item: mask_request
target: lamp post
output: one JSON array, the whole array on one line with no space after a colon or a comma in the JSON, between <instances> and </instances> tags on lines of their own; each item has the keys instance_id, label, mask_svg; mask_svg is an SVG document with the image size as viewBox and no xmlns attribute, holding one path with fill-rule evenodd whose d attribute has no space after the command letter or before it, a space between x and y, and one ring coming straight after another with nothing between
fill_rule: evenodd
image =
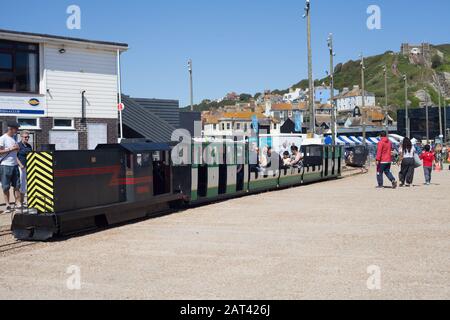
<instances>
[{"instance_id":1,"label":"lamp post","mask_svg":"<svg viewBox=\"0 0 450 320\"><path fill-rule=\"evenodd\" d=\"M190 106L192 113L194 110L194 101L193 84L193 66L192 59L189 59L188 62L188 68L190 79Z\"/></svg>"},{"instance_id":2,"label":"lamp post","mask_svg":"<svg viewBox=\"0 0 450 320\"><path fill-rule=\"evenodd\" d=\"M442 90L441 85L439 79L436 75L436 73L435 72L434 76L437 83L438 91L438 98L439 116L439 122L440 138L443 139L444 137L443 131L442 116L442 103L441 98Z\"/></svg>"},{"instance_id":3,"label":"lamp post","mask_svg":"<svg viewBox=\"0 0 450 320\"><path fill-rule=\"evenodd\" d=\"M426 136L427 146L430 142L429 129L429 104L428 93L425 87L424 90L426 94L426 103L425 107L426 117Z\"/></svg>"},{"instance_id":4,"label":"lamp post","mask_svg":"<svg viewBox=\"0 0 450 320\"><path fill-rule=\"evenodd\" d=\"M337 132L336 109L334 102L334 55L335 55L333 47L333 34L330 33L328 39L328 46L330 53L330 94L331 114L332 122L331 126L332 132L332 139L333 145L336 145L337 136Z\"/></svg>"},{"instance_id":5,"label":"lamp post","mask_svg":"<svg viewBox=\"0 0 450 320\"><path fill-rule=\"evenodd\" d=\"M388 135L389 133L389 121L388 102L388 82L387 71L387 67L385 64L383 69L384 73L385 89L385 130Z\"/></svg>"},{"instance_id":6,"label":"lamp post","mask_svg":"<svg viewBox=\"0 0 450 320\"><path fill-rule=\"evenodd\" d=\"M366 118L367 114L365 110L365 66L364 57L361 53L360 57L361 59L361 73L362 93L362 124L363 144L365 147L367 143L366 138Z\"/></svg>"},{"instance_id":7,"label":"lamp post","mask_svg":"<svg viewBox=\"0 0 450 320\"><path fill-rule=\"evenodd\" d=\"M405 129L406 137L410 138L410 132L409 119L408 100L408 87L407 74L403 75L403 76L405 87Z\"/></svg>"},{"instance_id":8,"label":"lamp post","mask_svg":"<svg viewBox=\"0 0 450 320\"><path fill-rule=\"evenodd\" d=\"M305 11L304 17L307 21L307 39L308 61L308 68L309 90L309 101L310 123L310 133L315 134L316 124L316 119L314 101L314 84L313 79L312 60L311 37L311 20L310 13L311 5L310 0L306 0Z\"/></svg>"}]
</instances>

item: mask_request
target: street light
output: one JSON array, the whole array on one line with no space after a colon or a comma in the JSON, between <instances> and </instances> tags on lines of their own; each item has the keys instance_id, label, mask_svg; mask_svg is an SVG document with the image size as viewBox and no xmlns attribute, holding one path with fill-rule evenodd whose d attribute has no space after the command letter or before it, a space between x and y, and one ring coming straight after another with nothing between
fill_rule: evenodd
<instances>
[{"instance_id":1,"label":"street light","mask_svg":"<svg viewBox=\"0 0 450 320\"><path fill-rule=\"evenodd\" d=\"M386 126L385 130L388 135L389 133L389 122L388 103L388 84L387 71L387 67L388 66L384 65L383 70L384 74L385 86L385 128Z\"/></svg>"},{"instance_id":2,"label":"street light","mask_svg":"<svg viewBox=\"0 0 450 320\"><path fill-rule=\"evenodd\" d=\"M442 120L442 103L441 99L442 89L439 79L436 75L436 73L434 73L434 77L437 84L438 90L438 96L439 118L439 122L440 138L442 139L444 138Z\"/></svg>"},{"instance_id":3,"label":"street light","mask_svg":"<svg viewBox=\"0 0 450 320\"><path fill-rule=\"evenodd\" d=\"M366 138L366 118L367 114L365 110L365 68L364 58L363 54L360 55L361 61L361 73L362 93L362 120L363 140L363 144L365 147L367 143Z\"/></svg>"},{"instance_id":4,"label":"street light","mask_svg":"<svg viewBox=\"0 0 450 320\"><path fill-rule=\"evenodd\" d=\"M194 101L193 84L193 66L192 59L189 59L188 62L188 69L190 77L190 104L191 110L193 113L194 109Z\"/></svg>"},{"instance_id":5,"label":"street light","mask_svg":"<svg viewBox=\"0 0 450 320\"><path fill-rule=\"evenodd\" d=\"M407 75L405 74L404 73L403 78L405 86L405 125L406 137L410 138L410 128L409 119L408 100L408 86Z\"/></svg>"},{"instance_id":6,"label":"street light","mask_svg":"<svg viewBox=\"0 0 450 320\"><path fill-rule=\"evenodd\" d=\"M311 5L310 0L306 0L305 9L304 7L305 13L302 17L307 19L307 39L308 61L308 68L309 90L309 100L310 122L310 133L315 134L316 123L316 119L314 101L314 86L313 79L312 60L311 37L311 20L310 13Z\"/></svg>"},{"instance_id":7,"label":"street light","mask_svg":"<svg viewBox=\"0 0 450 320\"><path fill-rule=\"evenodd\" d=\"M427 146L430 142L429 129L429 101L428 94L429 94L426 88L424 88L424 89L426 96L426 103L425 107L426 115L426 136Z\"/></svg>"},{"instance_id":8,"label":"street light","mask_svg":"<svg viewBox=\"0 0 450 320\"><path fill-rule=\"evenodd\" d=\"M333 34L330 33L327 41L330 54L330 97L332 124L331 123L332 131L332 139L333 145L336 145L337 135L337 131L336 110L334 102L334 63L333 59L335 55L333 47Z\"/></svg>"}]
</instances>

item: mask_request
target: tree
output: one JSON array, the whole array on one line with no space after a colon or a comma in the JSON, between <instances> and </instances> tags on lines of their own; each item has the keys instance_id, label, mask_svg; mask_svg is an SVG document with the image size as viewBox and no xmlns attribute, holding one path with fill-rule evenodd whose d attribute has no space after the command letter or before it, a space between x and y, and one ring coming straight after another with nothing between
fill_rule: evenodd
<instances>
[{"instance_id":1,"label":"tree","mask_svg":"<svg viewBox=\"0 0 450 320\"><path fill-rule=\"evenodd\" d=\"M240 94L239 99L242 102L248 102L252 99L252 95L244 93L242 94Z\"/></svg>"},{"instance_id":2,"label":"tree","mask_svg":"<svg viewBox=\"0 0 450 320\"><path fill-rule=\"evenodd\" d=\"M435 69L439 68L442 64L442 60L440 56L436 54L432 58L432 68Z\"/></svg>"}]
</instances>

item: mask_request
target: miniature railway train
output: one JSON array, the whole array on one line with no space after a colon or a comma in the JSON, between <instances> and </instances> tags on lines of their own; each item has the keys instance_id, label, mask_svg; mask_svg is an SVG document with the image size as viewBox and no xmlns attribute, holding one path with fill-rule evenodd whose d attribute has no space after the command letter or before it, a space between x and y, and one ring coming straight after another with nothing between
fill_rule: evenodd
<instances>
[{"instance_id":1,"label":"miniature railway train","mask_svg":"<svg viewBox=\"0 0 450 320\"><path fill-rule=\"evenodd\" d=\"M270 191L330 179L338 178L341 174L343 152L341 146L305 145L300 149L304 157L302 166L298 168L278 168L267 172L255 170L249 162L249 143L237 143L220 146L208 151L213 156L212 160L203 155L207 144L189 148L193 160L175 164L172 158L175 147L169 144L159 144L132 141L113 145L99 145L95 151L62 151L30 153L27 158L28 181L28 209L18 212L14 216L11 228L14 235L18 240L43 241L56 237L127 222L175 209L224 200L249 194Z\"/></svg>"}]
</instances>

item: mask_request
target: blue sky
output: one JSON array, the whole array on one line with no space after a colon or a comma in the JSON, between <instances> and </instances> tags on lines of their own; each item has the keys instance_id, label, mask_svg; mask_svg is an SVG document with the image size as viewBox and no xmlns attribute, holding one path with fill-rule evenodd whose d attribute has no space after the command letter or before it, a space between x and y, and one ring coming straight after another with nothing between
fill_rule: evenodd
<instances>
[{"instance_id":1,"label":"blue sky","mask_svg":"<svg viewBox=\"0 0 450 320\"><path fill-rule=\"evenodd\" d=\"M158 0L140 1L136 0L120 1L94 0L41 0L31 1L17 0L12 1L2 1L0 13L0 28L129 43L130 49L123 57L123 88L125 93L135 96L180 99L182 107L188 103L189 97L187 61L190 56L194 61L196 103L205 98L218 98L230 91L254 93L266 89L286 88L307 76L305 21L302 19L304 0ZM450 11L450 0L429 0L424 2L411 0L312 0L313 60L315 78L323 77L328 66L327 35L333 31L337 63L357 58L360 52L370 56L390 50L398 51L402 42L430 42L435 44L450 43L450 23L447 16ZM68 30L66 26L66 8L72 4L80 5L82 12L82 30ZM382 30L369 30L366 25L368 5L381 6Z\"/></svg>"}]
</instances>

